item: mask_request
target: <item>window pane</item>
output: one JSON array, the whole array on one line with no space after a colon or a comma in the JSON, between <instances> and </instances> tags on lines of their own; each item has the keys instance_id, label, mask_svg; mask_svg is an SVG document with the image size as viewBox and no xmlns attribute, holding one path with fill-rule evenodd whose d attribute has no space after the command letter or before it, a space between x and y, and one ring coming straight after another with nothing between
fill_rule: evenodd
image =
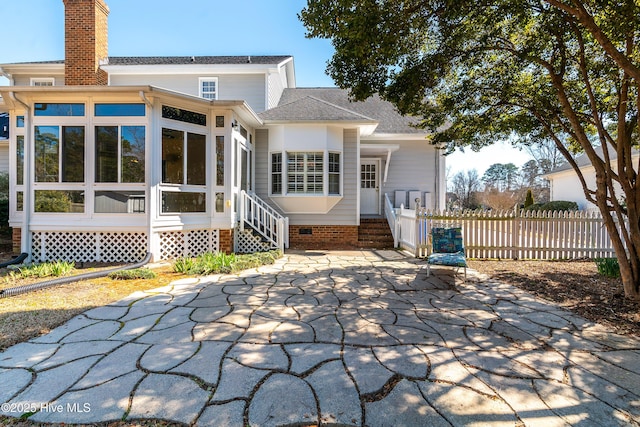
<instances>
[{"instance_id":1,"label":"window pane","mask_svg":"<svg viewBox=\"0 0 640 427\"><path fill-rule=\"evenodd\" d=\"M45 190L35 190L35 212L50 213L62 212L65 213L84 213L84 191L67 191Z\"/></svg>"},{"instance_id":2,"label":"window pane","mask_svg":"<svg viewBox=\"0 0 640 427\"><path fill-rule=\"evenodd\" d=\"M162 192L162 213L178 213L201 212L206 212L206 193L167 192Z\"/></svg>"},{"instance_id":3,"label":"window pane","mask_svg":"<svg viewBox=\"0 0 640 427\"><path fill-rule=\"evenodd\" d=\"M224 186L224 136L216 136L216 186Z\"/></svg>"},{"instance_id":4,"label":"window pane","mask_svg":"<svg viewBox=\"0 0 640 427\"><path fill-rule=\"evenodd\" d=\"M340 194L340 153L329 153L329 177L328 175L329 183L329 194Z\"/></svg>"},{"instance_id":5,"label":"window pane","mask_svg":"<svg viewBox=\"0 0 640 427\"><path fill-rule=\"evenodd\" d=\"M217 89L216 87L218 82L214 79L210 80L201 80L201 93L203 98L208 99L217 99Z\"/></svg>"},{"instance_id":6,"label":"window pane","mask_svg":"<svg viewBox=\"0 0 640 427\"><path fill-rule=\"evenodd\" d=\"M21 212L23 211L24 207L24 194L22 191L18 191L16 194L16 211Z\"/></svg>"},{"instance_id":7,"label":"window pane","mask_svg":"<svg viewBox=\"0 0 640 427\"><path fill-rule=\"evenodd\" d=\"M216 116L216 127L224 127L225 125L225 117L223 116Z\"/></svg>"},{"instance_id":8,"label":"window pane","mask_svg":"<svg viewBox=\"0 0 640 427\"><path fill-rule=\"evenodd\" d=\"M224 193L220 192L215 193L215 195L216 199L215 200L215 209L217 213L224 213Z\"/></svg>"},{"instance_id":9,"label":"window pane","mask_svg":"<svg viewBox=\"0 0 640 427\"><path fill-rule=\"evenodd\" d=\"M192 133L187 133L187 184L194 185L206 185L206 136Z\"/></svg>"},{"instance_id":10,"label":"window pane","mask_svg":"<svg viewBox=\"0 0 640 427\"><path fill-rule=\"evenodd\" d=\"M36 116L85 116L85 105L80 103L35 103L34 114Z\"/></svg>"},{"instance_id":11,"label":"window pane","mask_svg":"<svg viewBox=\"0 0 640 427\"><path fill-rule=\"evenodd\" d=\"M62 146L62 182L84 182L84 127L80 126L64 126L62 131L63 135Z\"/></svg>"},{"instance_id":12,"label":"window pane","mask_svg":"<svg viewBox=\"0 0 640 427\"><path fill-rule=\"evenodd\" d=\"M95 213L145 213L145 196L144 191L97 191L95 194Z\"/></svg>"},{"instance_id":13,"label":"window pane","mask_svg":"<svg viewBox=\"0 0 640 427\"><path fill-rule=\"evenodd\" d=\"M141 117L145 116L145 104L96 104L94 109L95 111L95 116L109 117L114 116L130 116Z\"/></svg>"},{"instance_id":14,"label":"window pane","mask_svg":"<svg viewBox=\"0 0 640 427\"><path fill-rule=\"evenodd\" d=\"M145 182L145 126L123 126L121 129L122 155L122 173L121 182L130 183L141 183Z\"/></svg>"},{"instance_id":15,"label":"window pane","mask_svg":"<svg viewBox=\"0 0 640 427\"><path fill-rule=\"evenodd\" d=\"M163 129L162 144L162 182L167 183L182 184L184 179L184 164L183 155L184 133L180 131L168 129Z\"/></svg>"},{"instance_id":16,"label":"window pane","mask_svg":"<svg viewBox=\"0 0 640 427\"><path fill-rule=\"evenodd\" d=\"M173 107L166 106L162 106L162 117L165 118L198 125L206 126L206 115L204 114L194 112Z\"/></svg>"},{"instance_id":17,"label":"window pane","mask_svg":"<svg viewBox=\"0 0 640 427\"><path fill-rule=\"evenodd\" d=\"M35 182L58 182L59 163L58 160L59 130L59 126L35 126Z\"/></svg>"},{"instance_id":18,"label":"window pane","mask_svg":"<svg viewBox=\"0 0 640 427\"><path fill-rule=\"evenodd\" d=\"M118 126L96 126L96 182L118 182L118 165L117 161L118 149Z\"/></svg>"},{"instance_id":19,"label":"window pane","mask_svg":"<svg viewBox=\"0 0 640 427\"><path fill-rule=\"evenodd\" d=\"M16 152L16 185L24 185L24 136L19 134L16 138L17 145Z\"/></svg>"},{"instance_id":20,"label":"window pane","mask_svg":"<svg viewBox=\"0 0 640 427\"><path fill-rule=\"evenodd\" d=\"M16 127L21 128L22 128L25 126L24 121L25 120L24 116L17 116L16 119Z\"/></svg>"},{"instance_id":21,"label":"window pane","mask_svg":"<svg viewBox=\"0 0 640 427\"><path fill-rule=\"evenodd\" d=\"M272 175L272 194L282 194L282 153L272 153L271 159Z\"/></svg>"}]
</instances>

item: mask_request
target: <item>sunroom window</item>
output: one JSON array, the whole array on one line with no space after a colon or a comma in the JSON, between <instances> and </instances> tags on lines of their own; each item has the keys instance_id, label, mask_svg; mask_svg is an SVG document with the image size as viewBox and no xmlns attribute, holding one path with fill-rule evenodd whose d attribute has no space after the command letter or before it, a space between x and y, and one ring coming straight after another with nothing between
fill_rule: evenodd
<instances>
[{"instance_id":1,"label":"sunroom window","mask_svg":"<svg viewBox=\"0 0 640 427\"><path fill-rule=\"evenodd\" d=\"M145 183L145 126L96 126L96 182Z\"/></svg>"},{"instance_id":2,"label":"sunroom window","mask_svg":"<svg viewBox=\"0 0 640 427\"><path fill-rule=\"evenodd\" d=\"M35 126L35 182L84 182L84 139L85 130L83 126Z\"/></svg>"},{"instance_id":3,"label":"sunroom window","mask_svg":"<svg viewBox=\"0 0 640 427\"><path fill-rule=\"evenodd\" d=\"M163 128L162 137L162 182L168 184L206 185L206 136L189 132Z\"/></svg>"}]
</instances>

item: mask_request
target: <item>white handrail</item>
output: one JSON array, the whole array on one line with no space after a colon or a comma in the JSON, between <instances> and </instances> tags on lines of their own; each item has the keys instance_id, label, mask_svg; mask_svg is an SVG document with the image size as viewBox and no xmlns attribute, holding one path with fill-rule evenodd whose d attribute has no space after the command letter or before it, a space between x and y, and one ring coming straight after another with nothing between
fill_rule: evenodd
<instances>
[{"instance_id":1,"label":"white handrail","mask_svg":"<svg viewBox=\"0 0 640 427\"><path fill-rule=\"evenodd\" d=\"M243 190L241 192L240 217L240 228L244 229L245 222L268 241L281 250L288 248L288 218L284 217L254 194L249 194Z\"/></svg>"},{"instance_id":2,"label":"white handrail","mask_svg":"<svg viewBox=\"0 0 640 427\"><path fill-rule=\"evenodd\" d=\"M386 218L391 230L394 241L394 248L398 247L400 230L400 225L397 219L395 209L392 204L387 193L386 192L384 196L385 200L385 214Z\"/></svg>"}]
</instances>

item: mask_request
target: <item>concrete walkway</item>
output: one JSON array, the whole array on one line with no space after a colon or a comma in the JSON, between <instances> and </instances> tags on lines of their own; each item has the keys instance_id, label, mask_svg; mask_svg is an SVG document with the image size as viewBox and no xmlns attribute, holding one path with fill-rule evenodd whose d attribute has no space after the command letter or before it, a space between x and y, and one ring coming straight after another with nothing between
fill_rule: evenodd
<instances>
[{"instance_id":1,"label":"concrete walkway","mask_svg":"<svg viewBox=\"0 0 640 427\"><path fill-rule=\"evenodd\" d=\"M365 426L637 426L640 418L640 340L623 337L505 284L471 278L465 285L444 267L428 279L419 262L395 251L289 253L275 264L234 276L215 276L178 281L164 288L134 294L118 302L86 312L44 336L12 347L0 354L0 402L4 402L0 414L16 417L33 411L30 421L87 423L127 419L156 418L206 426L268 426L330 423Z\"/></svg>"}]
</instances>

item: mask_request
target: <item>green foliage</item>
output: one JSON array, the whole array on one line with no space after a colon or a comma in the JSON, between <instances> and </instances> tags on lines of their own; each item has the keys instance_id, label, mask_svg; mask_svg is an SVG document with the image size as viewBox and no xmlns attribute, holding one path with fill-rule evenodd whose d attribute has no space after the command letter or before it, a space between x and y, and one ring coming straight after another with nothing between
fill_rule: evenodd
<instances>
[{"instance_id":1,"label":"green foliage","mask_svg":"<svg viewBox=\"0 0 640 427\"><path fill-rule=\"evenodd\" d=\"M534 203L533 195L531 189L528 189L526 195L525 199L524 206L525 209L533 205Z\"/></svg>"},{"instance_id":2,"label":"green foliage","mask_svg":"<svg viewBox=\"0 0 640 427\"><path fill-rule=\"evenodd\" d=\"M300 15L309 37L330 38L335 52L326 69L338 87L349 89L353 99L363 100L376 93L396 106L401 113L420 118L420 126L433 131L431 142L452 151L459 147L480 148L498 141L520 140L530 145L552 140L568 162L572 159L571 152L586 152L599 179L593 185L584 180L584 195L599 206L623 269L625 295L640 299L640 230L614 219L627 216L629 224L639 224L639 211L626 209L612 193L617 187L629 206L640 206L640 185L637 178L639 172L629 149L640 139L637 118L640 114L640 2L494 0L479 2L474 0L405 2L364 0L309 0Z\"/></svg>"},{"instance_id":3,"label":"green foliage","mask_svg":"<svg viewBox=\"0 0 640 427\"><path fill-rule=\"evenodd\" d=\"M221 273L231 273L247 269L258 267L262 265L271 264L283 255L281 251L276 250L274 251L242 255L219 253L205 253L195 258L180 258L175 261L173 265L174 271L185 274L203 275Z\"/></svg>"},{"instance_id":4,"label":"green foliage","mask_svg":"<svg viewBox=\"0 0 640 427\"><path fill-rule=\"evenodd\" d=\"M596 258L595 262L599 273L607 277L615 278L620 277L620 269L619 264L617 258Z\"/></svg>"},{"instance_id":5,"label":"green foliage","mask_svg":"<svg viewBox=\"0 0 640 427\"><path fill-rule=\"evenodd\" d=\"M122 280L145 279L152 279L157 276L155 272L147 268L136 268L138 269L121 270L112 272L108 274L108 277L114 280Z\"/></svg>"},{"instance_id":6,"label":"green foliage","mask_svg":"<svg viewBox=\"0 0 640 427\"><path fill-rule=\"evenodd\" d=\"M16 275L16 278L25 278L34 277L38 278L51 277L51 276L56 277L64 276L70 274L74 269L75 265L73 262L59 261L51 262L22 266L18 268L19 274Z\"/></svg>"}]
</instances>

